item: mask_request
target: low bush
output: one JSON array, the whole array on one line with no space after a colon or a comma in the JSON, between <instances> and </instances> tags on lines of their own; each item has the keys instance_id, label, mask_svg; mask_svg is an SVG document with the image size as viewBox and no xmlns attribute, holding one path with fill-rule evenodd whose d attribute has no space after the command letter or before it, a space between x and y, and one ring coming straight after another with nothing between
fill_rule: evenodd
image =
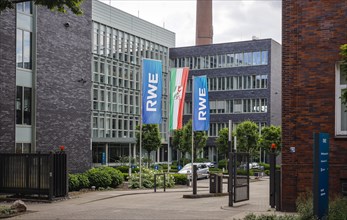
<instances>
[{"instance_id":1,"label":"low bush","mask_svg":"<svg viewBox=\"0 0 347 220\"><path fill-rule=\"evenodd\" d=\"M101 187L106 188L112 184L112 178L110 174L105 170L98 168L92 168L86 172L86 174L89 180L91 186L96 186L94 187L99 188Z\"/></svg>"},{"instance_id":2,"label":"low bush","mask_svg":"<svg viewBox=\"0 0 347 220\"><path fill-rule=\"evenodd\" d=\"M79 182L79 189L90 188L90 183L88 177L85 173L80 173L82 174L77 174L77 175Z\"/></svg>"},{"instance_id":3,"label":"low bush","mask_svg":"<svg viewBox=\"0 0 347 220\"><path fill-rule=\"evenodd\" d=\"M293 215L275 216L277 215L265 215L263 214L258 216L254 214L249 214L243 218L245 219L243 220L299 220L299 218Z\"/></svg>"},{"instance_id":4,"label":"low bush","mask_svg":"<svg viewBox=\"0 0 347 220\"><path fill-rule=\"evenodd\" d=\"M68 183L69 191L78 191L80 189L79 186L79 180L77 174L69 174L68 177Z\"/></svg>"},{"instance_id":5,"label":"low bush","mask_svg":"<svg viewBox=\"0 0 347 220\"><path fill-rule=\"evenodd\" d=\"M101 169L99 170L104 171L110 175L111 179L111 184L107 186L114 188L115 188L119 185L123 183L124 179L122 172L114 168L105 166L106 167L101 167L97 169Z\"/></svg>"},{"instance_id":6,"label":"low bush","mask_svg":"<svg viewBox=\"0 0 347 220\"><path fill-rule=\"evenodd\" d=\"M188 180L186 175L184 174L170 174L173 176L175 184L178 185L186 185Z\"/></svg>"},{"instance_id":7,"label":"low bush","mask_svg":"<svg viewBox=\"0 0 347 220\"><path fill-rule=\"evenodd\" d=\"M227 160L220 160L218 163L218 168L223 169L223 168L227 168Z\"/></svg>"},{"instance_id":8,"label":"low bush","mask_svg":"<svg viewBox=\"0 0 347 220\"><path fill-rule=\"evenodd\" d=\"M179 172L178 171L178 169L170 169L170 172L175 173Z\"/></svg>"},{"instance_id":9,"label":"low bush","mask_svg":"<svg viewBox=\"0 0 347 220\"><path fill-rule=\"evenodd\" d=\"M265 170L264 172L268 177L270 174L270 170Z\"/></svg>"},{"instance_id":10,"label":"low bush","mask_svg":"<svg viewBox=\"0 0 347 220\"><path fill-rule=\"evenodd\" d=\"M79 191L79 190L84 188L88 188L90 187L90 183L86 174L81 173L83 174L69 174L68 177L68 181L69 191Z\"/></svg>"},{"instance_id":11,"label":"low bush","mask_svg":"<svg viewBox=\"0 0 347 220\"><path fill-rule=\"evenodd\" d=\"M176 165L171 165L170 167L170 171L173 169L177 170L178 168L178 166Z\"/></svg>"},{"instance_id":12,"label":"low bush","mask_svg":"<svg viewBox=\"0 0 347 220\"><path fill-rule=\"evenodd\" d=\"M218 168L214 168L210 167L209 170L209 172L221 173L222 171L222 169Z\"/></svg>"},{"instance_id":13,"label":"low bush","mask_svg":"<svg viewBox=\"0 0 347 220\"><path fill-rule=\"evenodd\" d=\"M161 171L157 171L144 168L142 170L142 187L147 188L153 188L154 186L154 174L164 173ZM135 173L130 177L129 184L130 188L139 188L139 173ZM168 175L166 179L166 187L169 187L167 188L174 186L175 182L174 183L174 178L172 175ZM161 175L157 177L157 187L163 187L164 183L163 178L164 178L163 175Z\"/></svg>"},{"instance_id":14,"label":"low bush","mask_svg":"<svg viewBox=\"0 0 347 220\"><path fill-rule=\"evenodd\" d=\"M264 167L264 170L270 170L270 164L264 163L259 163L260 166Z\"/></svg>"},{"instance_id":15,"label":"low bush","mask_svg":"<svg viewBox=\"0 0 347 220\"><path fill-rule=\"evenodd\" d=\"M116 167L114 168L118 170L122 173L129 173L129 166L117 166L119 167Z\"/></svg>"},{"instance_id":16,"label":"low bush","mask_svg":"<svg viewBox=\"0 0 347 220\"><path fill-rule=\"evenodd\" d=\"M205 158L198 158L194 161L197 163L202 163L209 162L209 159Z\"/></svg>"},{"instance_id":17,"label":"low bush","mask_svg":"<svg viewBox=\"0 0 347 220\"><path fill-rule=\"evenodd\" d=\"M124 181L128 181L129 177L129 174L127 173L123 173L122 172Z\"/></svg>"}]
</instances>

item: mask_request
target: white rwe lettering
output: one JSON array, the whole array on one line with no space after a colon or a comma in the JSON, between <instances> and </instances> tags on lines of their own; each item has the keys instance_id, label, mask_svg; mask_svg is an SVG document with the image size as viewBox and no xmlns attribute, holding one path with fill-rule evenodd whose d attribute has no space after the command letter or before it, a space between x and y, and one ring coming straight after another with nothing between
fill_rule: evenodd
<instances>
[{"instance_id":1,"label":"white rwe lettering","mask_svg":"<svg viewBox=\"0 0 347 220\"><path fill-rule=\"evenodd\" d=\"M206 115L207 113L205 109L206 109L206 97L205 99L206 94L206 90L204 89L199 88L199 103L198 120L206 120Z\"/></svg>"},{"instance_id":2,"label":"white rwe lettering","mask_svg":"<svg viewBox=\"0 0 347 220\"><path fill-rule=\"evenodd\" d=\"M157 96L156 92L158 88L157 85L153 85L156 84L158 84L158 74L153 74L149 73L149 83L148 87L149 87L147 99L146 104L146 111L157 111L156 106L158 101L152 100L157 98Z\"/></svg>"}]
</instances>

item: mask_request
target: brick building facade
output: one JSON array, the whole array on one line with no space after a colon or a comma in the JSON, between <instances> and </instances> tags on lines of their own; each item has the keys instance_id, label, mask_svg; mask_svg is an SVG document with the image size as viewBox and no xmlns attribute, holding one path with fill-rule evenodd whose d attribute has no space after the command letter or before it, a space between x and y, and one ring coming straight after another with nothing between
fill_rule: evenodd
<instances>
[{"instance_id":1,"label":"brick building facade","mask_svg":"<svg viewBox=\"0 0 347 220\"><path fill-rule=\"evenodd\" d=\"M339 98L339 90L347 83L342 79L336 80L343 75L339 72L339 46L347 43L347 1L336 0L312 1L284 0L282 4L283 10L283 21L282 92L282 119L283 139L282 162L282 211L295 211L295 201L300 193L312 190L313 180L313 132L325 132L330 134L330 151L329 186L330 196L342 192L347 179L347 149L346 114ZM290 147L295 147L295 152L290 151Z\"/></svg>"}]
</instances>

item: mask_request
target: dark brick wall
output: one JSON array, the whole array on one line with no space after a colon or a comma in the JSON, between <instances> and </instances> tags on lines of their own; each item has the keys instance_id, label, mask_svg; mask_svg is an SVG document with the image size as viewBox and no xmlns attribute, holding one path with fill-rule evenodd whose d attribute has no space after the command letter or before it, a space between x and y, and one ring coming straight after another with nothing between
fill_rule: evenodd
<instances>
[{"instance_id":1,"label":"dark brick wall","mask_svg":"<svg viewBox=\"0 0 347 220\"><path fill-rule=\"evenodd\" d=\"M347 43L347 0L334 0L316 1L284 0L282 4L283 8L283 50L282 81L283 97L282 104L283 108L282 115L283 142L282 159L282 206L284 211L295 211L295 201L298 195L307 190L311 191L313 182L313 132L326 132L330 134L330 175L329 179L330 189L330 196L340 192L340 179L347 178L347 139L341 139L335 138L335 63L340 60L339 53L339 45ZM296 147L296 153L290 153L289 147Z\"/></svg>"},{"instance_id":2,"label":"dark brick wall","mask_svg":"<svg viewBox=\"0 0 347 220\"><path fill-rule=\"evenodd\" d=\"M37 109L37 151L48 152L46 151L57 150L60 145L64 145L68 156L68 167L71 172L79 172L88 169L91 165L91 66L91 36L92 30L91 7L91 1L84 1L83 8L84 16L77 16L70 13L64 14L50 11L42 7L38 7L37 30L37 83L36 87ZM70 23L69 27L64 26L65 23ZM78 81L81 79L85 80L85 83Z\"/></svg>"},{"instance_id":3,"label":"dark brick wall","mask_svg":"<svg viewBox=\"0 0 347 220\"><path fill-rule=\"evenodd\" d=\"M15 39L16 33L16 23L15 10L9 10L0 13L0 152L4 152L13 153L15 148L15 108L16 86L16 43Z\"/></svg>"}]
</instances>

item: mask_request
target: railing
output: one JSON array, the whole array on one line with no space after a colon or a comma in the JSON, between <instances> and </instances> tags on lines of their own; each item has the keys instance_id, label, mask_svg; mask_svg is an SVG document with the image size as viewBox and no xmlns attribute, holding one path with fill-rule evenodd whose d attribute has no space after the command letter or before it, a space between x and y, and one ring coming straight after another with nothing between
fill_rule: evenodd
<instances>
[{"instance_id":1,"label":"railing","mask_svg":"<svg viewBox=\"0 0 347 220\"><path fill-rule=\"evenodd\" d=\"M36 195L40 198L45 195L50 201L55 197L62 197L67 196L68 192L67 171L67 155L62 151L61 153L41 154L0 154L0 193L30 195Z\"/></svg>"}]
</instances>

